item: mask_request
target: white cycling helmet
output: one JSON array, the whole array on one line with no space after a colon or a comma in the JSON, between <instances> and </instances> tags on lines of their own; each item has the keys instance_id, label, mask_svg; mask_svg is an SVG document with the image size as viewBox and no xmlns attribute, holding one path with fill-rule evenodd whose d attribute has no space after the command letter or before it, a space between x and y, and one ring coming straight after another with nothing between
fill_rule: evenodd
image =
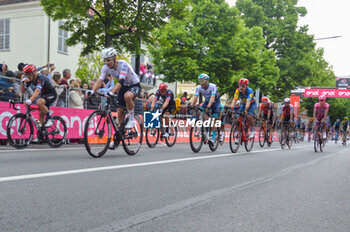
<instances>
[{"instance_id":1,"label":"white cycling helmet","mask_svg":"<svg viewBox=\"0 0 350 232\"><path fill-rule=\"evenodd\" d=\"M113 57L117 55L117 53L115 49L111 47L107 48L104 48L101 53L101 57L104 58L102 59L109 58Z\"/></svg>"},{"instance_id":2,"label":"white cycling helmet","mask_svg":"<svg viewBox=\"0 0 350 232\"><path fill-rule=\"evenodd\" d=\"M290 103L290 98L285 98L284 101L284 103Z\"/></svg>"}]
</instances>

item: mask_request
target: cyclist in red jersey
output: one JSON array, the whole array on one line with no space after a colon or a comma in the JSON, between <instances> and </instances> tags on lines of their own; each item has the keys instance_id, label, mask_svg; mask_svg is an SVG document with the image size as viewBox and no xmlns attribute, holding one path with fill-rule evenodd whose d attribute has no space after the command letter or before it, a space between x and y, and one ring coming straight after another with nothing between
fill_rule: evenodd
<instances>
[{"instance_id":1,"label":"cyclist in red jersey","mask_svg":"<svg viewBox=\"0 0 350 232\"><path fill-rule=\"evenodd\" d=\"M293 107L294 106L290 105L290 98L285 98L284 100L284 104L282 108L282 112L280 116L280 121L286 123L294 122L294 112Z\"/></svg>"},{"instance_id":2,"label":"cyclist in red jersey","mask_svg":"<svg viewBox=\"0 0 350 232\"><path fill-rule=\"evenodd\" d=\"M313 116L315 120L315 132L318 128L318 122L322 123L323 134L323 138L326 139L326 119L328 115L329 109L329 105L330 104L326 103L326 97L324 96L320 96L319 98L319 102L317 103L315 103L314 108Z\"/></svg>"},{"instance_id":3,"label":"cyclist in red jersey","mask_svg":"<svg viewBox=\"0 0 350 232\"><path fill-rule=\"evenodd\" d=\"M264 118L262 119L268 121L268 126L270 130L271 130L273 122L273 110L272 112L273 107L273 103L269 102L269 101L267 97L262 97L261 100L262 103L260 104L258 114L258 119ZM262 111L263 115L261 117L261 113Z\"/></svg>"}]
</instances>

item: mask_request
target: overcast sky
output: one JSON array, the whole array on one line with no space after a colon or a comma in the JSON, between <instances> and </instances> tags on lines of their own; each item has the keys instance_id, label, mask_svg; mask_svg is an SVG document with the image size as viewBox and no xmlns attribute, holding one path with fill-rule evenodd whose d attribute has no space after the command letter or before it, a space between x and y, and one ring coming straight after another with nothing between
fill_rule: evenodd
<instances>
[{"instance_id":1,"label":"overcast sky","mask_svg":"<svg viewBox=\"0 0 350 232\"><path fill-rule=\"evenodd\" d=\"M316 41L318 47L323 47L325 52L324 57L329 64L333 66L333 70L337 76L350 76L350 0L299 0L298 5L306 7L308 12L306 16L299 19L299 25L309 25L309 34L315 35L315 38L320 38L336 36L343 36L340 38ZM235 0L226 0L231 6L235 4Z\"/></svg>"}]
</instances>

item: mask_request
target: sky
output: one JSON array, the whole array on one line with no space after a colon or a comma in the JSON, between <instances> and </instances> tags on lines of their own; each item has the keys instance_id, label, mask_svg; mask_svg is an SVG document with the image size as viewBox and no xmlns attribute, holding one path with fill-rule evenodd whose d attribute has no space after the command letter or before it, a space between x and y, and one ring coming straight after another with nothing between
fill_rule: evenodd
<instances>
[{"instance_id":1,"label":"sky","mask_svg":"<svg viewBox=\"0 0 350 232\"><path fill-rule=\"evenodd\" d=\"M317 48L324 48L324 59L332 66L336 76L339 77L350 77L350 12L349 14L350 6L350 0L298 0L298 6L304 6L307 10L307 16L299 18L299 25L309 25L309 34L314 35L314 39L337 36L343 36L339 38L323 40L317 40ZM232 6L234 5L236 0L225 0Z\"/></svg>"}]
</instances>

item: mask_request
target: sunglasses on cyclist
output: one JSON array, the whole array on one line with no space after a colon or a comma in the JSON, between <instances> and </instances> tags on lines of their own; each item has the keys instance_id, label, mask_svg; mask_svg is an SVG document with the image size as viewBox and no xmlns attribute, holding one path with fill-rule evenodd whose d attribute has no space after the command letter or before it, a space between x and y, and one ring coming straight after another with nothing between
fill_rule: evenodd
<instances>
[{"instance_id":1,"label":"sunglasses on cyclist","mask_svg":"<svg viewBox=\"0 0 350 232\"><path fill-rule=\"evenodd\" d=\"M244 88L248 86L246 85L239 85L239 87L243 87Z\"/></svg>"},{"instance_id":2,"label":"sunglasses on cyclist","mask_svg":"<svg viewBox=\"0 0 350 232\"><path fill-rule=\"evenodd\" d=\"M325 100L320 100L320 102L325 102Z\"/></svg>"},{"instance_id":3,"label":"sunglasses on cyclist","mask_svg":"<svg viewBox=\"0 0 350 232\"><path fill-rule=\"evenodd\" d=\"M268 103L268 101L262 101L262 103Z\"/></svg>"},{"instance_id":4,"label":"sunglasses on cyclist","mask_svg":"<svg viewBox=\"0 0 350 232\"><path fill-rule=\"evenodd\" d=\"M208 83L208 80L199 80L199 84L204 84Z\"/></svg>"},{"instance_id":5,"label":"sunglasses on cyclist","mask_svg":"<svg viewBox=\"0 0 350 232\"><path fill-rule=\"evenodd\" d=\"M112 59L104 59L104 62L107 63L112 62L114 60Z\"/></svg>"}]
</instances>

